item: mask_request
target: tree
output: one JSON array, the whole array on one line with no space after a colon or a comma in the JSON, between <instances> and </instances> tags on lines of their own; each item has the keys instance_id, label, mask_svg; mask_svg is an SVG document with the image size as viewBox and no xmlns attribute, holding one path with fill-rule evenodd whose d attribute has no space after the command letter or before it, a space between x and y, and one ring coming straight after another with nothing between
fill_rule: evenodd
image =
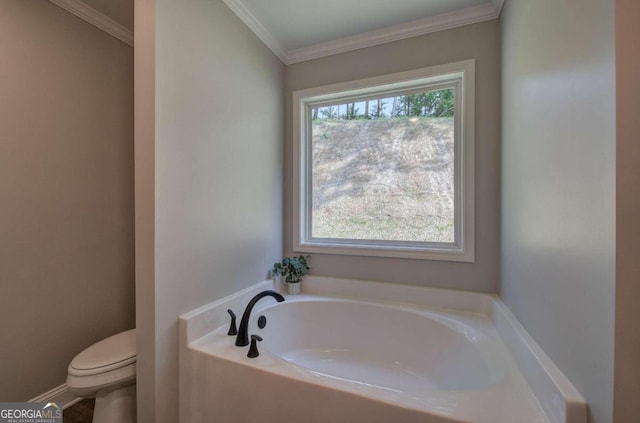
<instances>
[{"instance_id":1,"label":"tree","mask_svg":"<svg viewBox=\"0 0 640 423\"><path fill-rule=\"evenodd\" d=\"M404 112L404 116L427 117L450 117L454 115L455 107L455 91L452 87L448 89L437 90L421 93L413 94L397 97L394 101L400 103L399 108Z\"/></svg>"},{"instance_id":2,"label":"tree","mask_svg":"<svg viewBox=\"0 0 640 423\"><path fill-rule=\"evenodd\" d=\"M349 120L353 120L357 118L357 114L359 109L355 108L355 103L349 103L351 104L346 104L346 110L345 119Z\"/></svg>"},{"instance_id":3,"label":"tree","mask_svg":"<svg viewBox=\"0 0 640 423\"><path fill-rule=\"evenodd\" d=\"M393 99L392 106L391 110L390 115L391 118L396 117L398 114L397 106L398 102L398 97L394 97Z\"/></svg>"},{"instance_id":4,"label":"tree","mask_svg":"<svg viewBox=\"0 0 640 423\"><path fill-rule=\"evenodd\" d=\"M330 119L334 119L338 118L338 113L336 109L334 109L334 106L329 106L325 107L320 108L320 114L325 118Z\"/></svg>"}]
</instances>

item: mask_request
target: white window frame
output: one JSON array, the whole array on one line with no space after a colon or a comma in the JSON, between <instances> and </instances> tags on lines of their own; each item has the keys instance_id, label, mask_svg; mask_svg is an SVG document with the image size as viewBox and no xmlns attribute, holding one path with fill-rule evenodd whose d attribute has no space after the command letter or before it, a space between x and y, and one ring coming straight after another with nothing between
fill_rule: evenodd
<instances>
[{"instance_id":1,"label":"white window frame","mask_svg":"<svg viewBox=\"0 0 640 423\"><path fill-rule=\"evenodd\" d=\"M293 95L293 247L294 252L389 257L466 262L474 262L474 140L475 118L475 59L342 83L295 91ZM454 188L455 242L448 243L317 238L311 238L311 136L310 111L313 106L338 100L363 97L401 90L442 86L444 84L456 84L457 94L454 117Z\"/></svg>"}]
</instances>

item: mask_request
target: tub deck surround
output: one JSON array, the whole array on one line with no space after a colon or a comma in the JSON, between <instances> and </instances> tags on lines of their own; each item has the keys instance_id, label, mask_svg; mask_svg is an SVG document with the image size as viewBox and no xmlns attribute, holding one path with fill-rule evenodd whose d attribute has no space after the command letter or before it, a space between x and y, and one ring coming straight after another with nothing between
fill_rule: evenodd
<instances>
[{"instance_id":1,"label":"tub deck surround","mask_svg":"<svg viewBox=\"0 0 640 423\"><path fill-rule=\"evenodd\" d=\"M249 329L264 338L259 345L260 356L254 359L247 358L248 349L234 346L234 337L226 335L229 319L226 309L231 308L238 314L255 294L266 289L283 290L271 281L265 281L232 296L182 316L180 320L180 422L239 421L282 422L297 419L314 422L492 422L586 422L586 406L578 393L528 336L499 299L492 295L372 282L316 277L307 277L303 295L287 296L285 303L264 299L255 307ZM264 329L257 328L257 318L265 315L268 323Z\"/></svg>"}]
</instances>

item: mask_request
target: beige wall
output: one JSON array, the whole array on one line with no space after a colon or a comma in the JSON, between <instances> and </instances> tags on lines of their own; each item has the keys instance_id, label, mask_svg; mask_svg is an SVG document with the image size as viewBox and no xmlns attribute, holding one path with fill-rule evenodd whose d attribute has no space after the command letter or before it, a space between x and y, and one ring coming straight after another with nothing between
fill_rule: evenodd
<instances>
[{"instance_id":1,"label":"beige wall","mask_svg":"<svg viewBox=\"0 0 640 423\"><path fill-rule=\"evenodd\" d=\"M132 48L47 1L33 0L3 0L0 11L0 236L0 401L21 401L30 399L64 383L68 362L82 349L103 338L134 326L133 115L133 52Z\"/></svg>"},{"instance_id":2,"label":"beige wall","mask_svg":"<svg viewBox=\"0 0 640 423\"><path fill-rule=\"evenodd\" d=\"M476 58L476 155L475 159L476 231L476 263L460 263L436 261L313 254L310 260L313 274L384 281L491 292L496 291L499 275L499 194L500 98L500 28L497 20L482 23L385 44L287 66L285 70L285 173L284 245L286 254L292 254L292 91L358 79Z\"/></svg>"},{"instance_id":3,"label":"beige wall","mask_svg":"<svg viewBox=\"0 0 640 423\"><path fill-rule=\"evenodd\" d=\"M640 132L640 121L637 114L640 108L640 27L637 22L640 17L640 3L636 0L616 0L616 70L617 84L616 115L617 119L616 184L616 318L615 351L614 420L617 423L635 422L640 414L640 402L637 397L640 390L640 331L637 326L640 321L640 260L638 260L638 241L640 237L640 225L638 221L640 214L640 144L638 141Z\"/></svg>"},{"instance_id":4,"label":"beige wall","mask_svg":"<svg viewBox=\"0 0 640 423\"><path fill-rule=\"evenodd\" d=\"M604 423L612 421L615 269L615 151L616 139L615 114L614 1L588 0L574 2L511 0L505 3L502 17L502 244L501 296L526 329L585 397L589 406L591 422Z\"/></svg>"},{"instance_id":5,"label":"beige wall","mask_svg":"<svg viewBox=\"0 0 640 423\"><path fill-rule=\"evenodd\" d=\"M138 422L176 422L178 418L177 320L180 314L228 295L265 279L272 264L282 256L282 213L283 65L220 0L193 0L177 2L173 0L148 1L137 4L136 21L145 20L136 49L137 77L145 82L138 93L143 104L135 110L139 136L136 140L136 172L140 177L137 204L144 208L139 214L141 245L154 248L138 249L138 294L147 296L138 300L138 329L146 338L139 341L139 361L144 367L138 375L138 392L142 398ZM155 39L150 27L155 8ZM149 92L154 77L155 92ZM148 94L155 97L155 107ZM155 223L152 231L149 218Z\"/></svg>"}]
</instances>

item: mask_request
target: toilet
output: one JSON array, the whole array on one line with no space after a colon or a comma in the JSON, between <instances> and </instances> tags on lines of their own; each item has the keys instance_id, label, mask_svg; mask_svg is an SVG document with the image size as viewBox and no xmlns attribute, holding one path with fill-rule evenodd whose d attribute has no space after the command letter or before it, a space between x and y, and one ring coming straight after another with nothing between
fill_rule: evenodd
<instances>
[{"instance_id":1,"label":"toilet","mask_svg":"<svg viewBox=\"0 0 640 423\"><path fill-rule=\"evenodd\" d=\"M68 374L66 383L71 393L79 397L96 399L93 417L93 423L136 423L136 339L135 328L105 339L87 348L74 357L68 367Z\"/></svg>"}]
</instances>

